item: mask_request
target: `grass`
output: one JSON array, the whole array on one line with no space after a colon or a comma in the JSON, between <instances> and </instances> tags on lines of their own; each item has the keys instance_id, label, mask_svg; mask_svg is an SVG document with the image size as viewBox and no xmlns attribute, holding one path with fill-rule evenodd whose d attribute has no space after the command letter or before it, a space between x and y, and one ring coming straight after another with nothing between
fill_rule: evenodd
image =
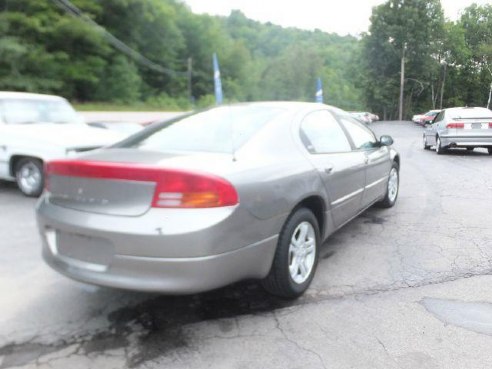
<instances>
[{"instance_id":1,"label":"grass","mask_svg":"<svg viewBox=\"0 0 492 369\"><path fill-rule=\"evenodd\" d=\"M177 106L172 107L166 106L157 106L153 104L147 104L142 102L140 103L132 103L128 104L116 103L73 103L74 108L78 111L119 111L126 112L124 111L132 112L155 111L180 111L184 110L176 107Z\"/></svg>"}]
</instances>

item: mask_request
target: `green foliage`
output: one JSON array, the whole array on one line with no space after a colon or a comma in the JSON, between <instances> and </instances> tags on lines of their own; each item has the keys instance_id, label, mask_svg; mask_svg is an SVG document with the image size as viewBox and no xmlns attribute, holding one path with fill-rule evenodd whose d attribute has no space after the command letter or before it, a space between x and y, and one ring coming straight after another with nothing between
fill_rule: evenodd
<instances>
[{"instance_id":1,"label":"green foliage","mask_svg":"<svg viewBox=\"0 0 492 369\"><path fill-rule=\"evenodd\" d=\"M406 74L404 111L406 116L432 108L442 105L485 105L492 76L492 5L473 5L464 10L458 22L445 21L440 0L389 0L373 9L369 32L361 38L287 28L251 20L238 10L225 17L193 14L181 0L71 0L87 17L103 27L99 28L81 18L68 15L51 0L0 0L0 89L53 93L81 102L97 101L153 109L191 109L186 73L188 58L193 60L191 92L197 107L214 106L212 68L212 54L216 52L219 58L225 99L229 102L263 100L295 100L314 101L315 79L320 76L324 83L325 102L349 110L372 110L388 118L397 116L401 57L405 49ZM161 73L146 67L134 57L112 47L103 29L113 34L136 52L176 73Z\"/></svg>"},{"instance_id":2,"label":"green foliage","mask_svg":"<svg viewBox=\"0 0 492 369\"><path fill-rule=\"evenodd\" d=\"M364 71L362 79L366 100L371 109L390 118L397 117L399 92L400 66L404 45L406 45L405 55L406 69L404 113L408 119L412 114L435 108L451 106L485 106L492 77L492 5L479 6L474 4L464 10L458 22L444 21L440 0L390 0L374 9L369 33L363 37L363 57L360 64Z\"/></svg>"},{"instance_id":3,"label":"green foliage","mask_svg":"<svg viewBox=\"0 0 492 369\"><path fill-rule=\"evenodd\" d=\"M151 70L111 47L102 30L78 18L68 15L51 0L0 0L0 81L0 89L56 93L80 102L99 101L129 103L139 100L151 108L160 106L167 109L189 109L188 82L185 75L188 57L193 60L192 91L193 97L199 107L213 106L212 54L216 52L219 57L225 98L227 102L253 100L314 100L315 78L322 77L326 84L325 95L328 103L348 108L363 108L361 88L353 78L353 59L359 48L359 41L352 37L343 37L318 31L312 32L265 24L248 19L240 11L234 11L228 18L194 14L180 0L71 0L85 14L134 50L150 60L178 73L164 74Z\"/></svg>"}]
</instances>

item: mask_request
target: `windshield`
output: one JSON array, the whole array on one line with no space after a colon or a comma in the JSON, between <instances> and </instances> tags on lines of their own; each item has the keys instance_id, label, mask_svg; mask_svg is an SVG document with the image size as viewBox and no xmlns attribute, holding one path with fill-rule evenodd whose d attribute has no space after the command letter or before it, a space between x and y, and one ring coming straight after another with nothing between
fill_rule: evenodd
<instances>
[{"instance_id":1,"label":"windshield","mask_svg":"<svg viewBox=\"0 0 492 369\"><path fill-rule=\"evenodd\" d=\"M142 135L138 135L127 141L123 142L120 147L131 147L148 150L169 151L190 151L231 153L248 141L259 129L276 116L284 112L283 108L251 106L232 106L215 108L207 111L182 118L170 124L166 124L157 130Z\"/></svg>"},{"instance_id":2,"label":"windshield","mask_svg":"<svg viewBox=\"0 0 492 369\"><path fill-rule=\"evenodd\" d=\"M37 99L5 99L0 102L0 111L4 121L8 124L23 124L46 123L79 123L80 119L75 111L69 103L65 100Z\"/></svg>"},{"instance_id":3,"label":"windshield","mask_svg":"<svg viewBox=\"0 0 492 369\"><path fill-rule=\"evenodd\" d=\"M431 117L432 117L436 116L439 112L440 111L432 111L434 112L429 112L424 115Z\"/></svg>"}]
</instances>

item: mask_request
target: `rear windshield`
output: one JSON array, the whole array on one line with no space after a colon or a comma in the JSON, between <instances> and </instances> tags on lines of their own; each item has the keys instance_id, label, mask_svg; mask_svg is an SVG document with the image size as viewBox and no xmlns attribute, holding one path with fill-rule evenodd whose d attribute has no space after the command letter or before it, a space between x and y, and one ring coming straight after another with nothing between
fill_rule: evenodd
<instances>
[{"instance_id":1,"label":"rear windshield","mask_svg":"<svg viewBox=\"0 0 492 369\"><path fill-rule=\"evenodd\" d=\"M156 130L151 130L135 136L121 143L118 147L137 148L145 150L170 151L182 151L231 153L243 145L264 125L285 111L283 108L260 106L230 106L214 108L210 110L185 117L169 124L165 124Z\"/></svg>"},{"instance_id":2,"label":"rear windshield","mask_svg":"<svg viewBox=\"0 0 492 369\"><path fill-rule=\"evenodd\" d=\"M492 111L488 109L484 108L474 108L472 109L458 109L451 112L450 113L453 119L466 119L487 118L492 118Z\"/></svg>"}]
</instances>

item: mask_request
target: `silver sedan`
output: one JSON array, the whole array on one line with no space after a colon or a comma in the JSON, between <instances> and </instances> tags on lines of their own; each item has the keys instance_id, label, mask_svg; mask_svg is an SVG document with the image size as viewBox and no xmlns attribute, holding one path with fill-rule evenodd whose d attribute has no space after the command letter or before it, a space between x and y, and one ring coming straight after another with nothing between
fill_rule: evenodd
<instances>
[{"instance_id":1,"label":"silver sedan","mask_svg":"<svg viewBox=\"0 0 492 369\"><path fill-rule=\"evenodd\" d=\"M388 135L377 139L372 131L341 110L321 104L281 102L240 104L219 107L152 126L114 146L73 159L52 161L46 167L47 187L37 206L37 217L45 261L57 271L76 280L111 287L179 294L206 291L246 279L260 279L267 290L276 295L292 298L299 296L307 289L315 273L321 244L329 235L373 204L388 208L395 204L398 195L400 156L391 146L393 140Z\"/></svg>"},{"instance_id":2,"label":"silver sedan","mask_svg":"<svg viewBox=\"0 0 492 369\"><path fill-rule=\"evenodd\" d=\"M426 128L423 135L423 145L424 149L430 149L433 145L437 154L441 154L445 153L447 149L459 147L464 148L471 151L475 148L487 148L489 154L492 154L492 111L486 108L474 107L467 107L463 108L451 108L443 110L437 115L433 122L426 124Z\"/></svg>"}]
</instances>

